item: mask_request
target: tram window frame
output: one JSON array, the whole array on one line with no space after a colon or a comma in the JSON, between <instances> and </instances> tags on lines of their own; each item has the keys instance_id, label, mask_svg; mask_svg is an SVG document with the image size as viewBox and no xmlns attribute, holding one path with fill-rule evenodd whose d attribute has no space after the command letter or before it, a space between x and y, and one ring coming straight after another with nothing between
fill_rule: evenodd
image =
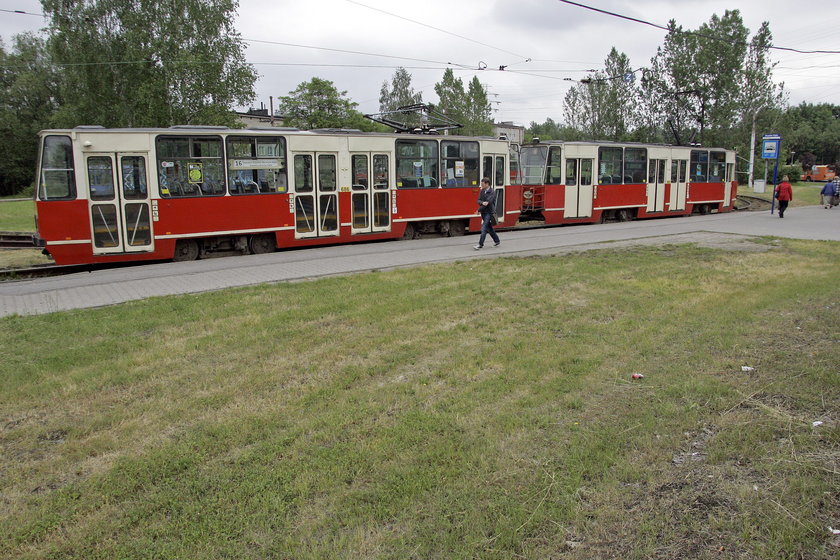
<instances>
[{"instance_id":1,"label":"tram window frame","mask_svg":"<svg viewBox=\"0 0 840 560\"><path fill-rule=\"evenodd\" d=\"M598 151L598 159L599 163L598 172L598 184L623 184L624 150L620 147L611 147L601 146ZM611 154L613 155L618 154L619 158L605 156Z\"/></svg>"},{"instance_id":2,"label":"tram window frame","mask_svg":"<svg viewBox=\"0 0 840 560\"><path fill-rule=\"evenodd\" d=\"M518 185L522 183L519 163L520 159L519 158L520 154L518 145L511 144L509 150L510 172L510 184L514 185Z\"/></svg>"},{"instance_id":3,"label":"tram window frame","mask_svg":"<svg viewBox=\"0 0 840 560\"><path fill-rule=\"evenodd\" d=\"M97 201L110 201L114 200L116 195L115 190L113 162L111 156L88 156L86 159L87 180L90 200Z\"/></svg>"},{"instance_id":4,"label":"tram window frame","mask_svg":"<svg viewBox=\"0 0 840 560\"><path fill-rule=\"evenodd\" d=\"M328 192L335 192L337 189L337 159L335 154L330 154L318 153L317 158L318 184L319 192L323 193Z\"/></svg>"},{"instance_id":5,"label":"tram window frame","mask_svg":"<svg viewBox=\"0 0 840 560\"><path fill-rule=\"evenodd\" d=\"M647 148L624 148L623 179L625 184L629 183L636 184L644 183L645 173L647 167L648 153ZM641 155L641 158L635 157Z\"/></svg>"},{"instance_id":6,"label":"tram window frame","mask_svg":"<svg viewBox=\"0 0 840 560\"><path fill-rule=\"evenodd\" d=\"M64 135L49 135L44 137L40 156L41 160L39 166L40 173L38 191L38 198L43 201L64 200L72 200L77 198L74 155L71 137Z\"/></svg>"},{"instance_id":7,"label":"tram window frame","mask_svg":"<svg viewBox=\"0 0 840 560\"><path fill-rule=\"evenodd\" d=\"M549 146L549 149L546 161L544 183L548 185L557 185L564 184L565 177L564 172L562 156L562 146Z\"/></svg>"},{"instance_id":8,"label":"tram window frame","mask_svg":"<svg viewBox=\"0 0 840 560\"><path fill-rule=\"evenodd\" d=\"M185 135L159 135L155 139L156 170L161 198L193 198L207 196L223 196L227 193L226 184L224 143L221 136ZM174 170L175 177L170 177L169 169ZM211 148L209 156L202 154ZM177 193L171 188L177 183Z\"/></svg>"},{"instance_id":9,"label":"tram window frame","mask_svg":"<svg viewBox=\"0 0 840 560\"><path fill-rule=\"evenodd\" d=\"M227 174L227 187L230 194L235 196L257 194L284 194L288 192L288 167L286 153L286 139L281 136L230 135L225 138L225 158ZM276 165L271 167L272 159Z\"/></svg>"},{"instance_id":10,"label":"tram window frame","mask_svg":"<svg viewBox=\"0 0 840 560\"><path fill-rule=\"evenodd\" d=\"M689 168L690 171L689 178L691 182L707 182L709 162L709 152L706 150L691 150Z\"/></svg>"},{"instance_id":11,"label":"tram window frame","mask_svg":"<svg viewBox=\"0 0 840 560\"><path fill-rule=\"evenodd\" d=\"M489 155L485 155L483 158L483 168L482 177L491 177L493 174L493 156Z\"/></svg>"},{"instance_id":12,"label":"tram window frame","mask_svg":"<svg viewBox=\"0 0 840 560\"><path fill-rule=\"evenodd\" d=\"M495 156L495 176L494 178L496 187L504 186L505 168L505 156Z\"/></svg>"},{"instance_id":13,"label":"tram window frame","mask_svg":"<svg viewBox=\"0 0 840 560\"><path fill-rule=\"evenodd\" d=\"M708 182L723 182L725 179L726 153L722 151L718 151L710 150L709 155L709 165Z\"/></svg>"},{"instance_id":14,"label":"tram window frame","mask_svg":"<svg viewBox=\"0 0 840 560\"><path fill-rule=\"evenodd\" d=\"M412 188L438 188L438 172L440 160L438 141L434 140L406 139L395 140L396 151L396 175L397 187L401 189ZM416 174L419 167L420 174Z\"/></svg>"},{"instance_id":15,"label":"tram window frame","mask_svg":"<svg viewBox=\"0 0 840 560\"><path fill-rule=\"evenodd\" d=\"M370 174L371 172L368 154L351 154L351 189L354 191L363 191L368 190L370 183Z\"/></svg>"},{"instance_id":16,"label":"tram window frame","mask_svg":"<svg viewBox=\"0 0 840 560\"><path fill-rule=\"evenodd\" d=\"M374 181L373 186L373 190L387 190L390 184L389 171L390 164L388 154L373 154L372 161L372 168Z\"/></svg>"},{"instance_id":17,"label":"tram window frame","mask_svg":"<svg viewBox=\"0 0 840 560\"><path fill-rule=\"evenodd\" d=\"M441 171L440 184L449 187L471 187L478 186L480 178L479 174L480 150L478 141L464 141L442 140L440 144L441 158ZM463 167L463 177L457 177L459 161Z\"/></svg>"},{"instance_id":18,"label":"tram window frame","mask_svg":"<svg viewBox=\"0 0 840 560\"><path fill-rule=\"evenodd\" d=\"M520 150L520 164L521 184L530 185L544 185L545 172L548 156L548 146L544 145L537 145L535 146L522 146Z\"/></svg>"}]
</instances>

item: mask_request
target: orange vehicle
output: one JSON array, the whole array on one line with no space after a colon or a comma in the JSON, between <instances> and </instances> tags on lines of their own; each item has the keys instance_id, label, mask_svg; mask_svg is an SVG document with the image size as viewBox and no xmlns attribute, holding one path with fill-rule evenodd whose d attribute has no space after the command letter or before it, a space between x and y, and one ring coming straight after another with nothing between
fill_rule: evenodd
<instances>
[{"instance_id":1,"label":"orange vehicle","mask_svg":"<svg viewBox=\"0 0 840 560\"><path fill-rule=\"evenodd\" d=\"M812 165L811 169L801 175L801 180L811 182L811 181L818 182L825 182L834 179L836 174L826 165Z\"/></svg>"}]
</instances>

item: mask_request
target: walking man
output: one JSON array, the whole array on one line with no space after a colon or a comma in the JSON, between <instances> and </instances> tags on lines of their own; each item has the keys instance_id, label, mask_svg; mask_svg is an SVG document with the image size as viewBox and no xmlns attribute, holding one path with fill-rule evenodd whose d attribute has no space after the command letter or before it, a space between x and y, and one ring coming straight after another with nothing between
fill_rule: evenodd
<instances>
[{"instance_id":1,"label":"walking man","mask_svg":"<svg viewBox=\"0 0 840 560\"><path fill-rule=\"evenodd\" d=\"M493 223L496 219L495 213L496 209L496 192L492 186L489 178L485 177L481 181L481 189L478 200L478 212L482 218L482 224L480 236L478 244L473 248L479 250L483 248L486 237L488 232L494 242L494 247L500 246L500 240L493 227Z\"/></svg>"}]
</instances>

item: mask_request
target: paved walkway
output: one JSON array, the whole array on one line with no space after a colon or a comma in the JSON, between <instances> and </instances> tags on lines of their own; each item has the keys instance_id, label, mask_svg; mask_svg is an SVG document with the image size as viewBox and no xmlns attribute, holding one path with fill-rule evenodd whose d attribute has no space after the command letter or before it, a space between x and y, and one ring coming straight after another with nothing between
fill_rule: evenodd
<instances>
[{"instance_id":1,"label":"paved walkway","mask_svg":"<svg viewBox=\"0 0 840 560\"><path fill-rule=\"evenodd\" d=\"M255 284L298 280L433 263L492 258L503 255L551 254L636 245L699 243L713 246L742 242L754 236L772 235L791 238L840 241L840 207L829 210L816 207L790 208L783 220L766 212L746 212L605 224L542 228L501 233L502 246L473 251L477 236L379 242L283 251L270 254L219 258L180 263L166 263L79 273L58 277L0 283L0 317L14 314L27 315L108 305L156 296L201 292Z\"/></svg>"}]
</instances>

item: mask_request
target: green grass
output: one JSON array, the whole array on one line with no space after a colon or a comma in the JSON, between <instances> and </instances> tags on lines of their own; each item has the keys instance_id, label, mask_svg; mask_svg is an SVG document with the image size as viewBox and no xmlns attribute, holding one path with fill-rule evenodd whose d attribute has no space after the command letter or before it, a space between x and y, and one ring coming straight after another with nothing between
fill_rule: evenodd
<instances>
[{"instance_id":1,"label":"green grass","mask_svg":"<svg viewBox=\"0 0 840 560\"><path fill-rule=\"evenodd\" d=\"M792 184L793 192L793 200L790 206L801 206L820 205L821 201L820 192L825 183L812 183L800 182ZM772 196L773 187L769 180L765 193L756 193L746 185L739 185L737 194L754 196L770 200Z\"/></svg>"},{"instance_id":2,"label":"green grass","mask_svg":"<svg viewBox=\"0 0 840 560\"><path fill-rule=\"evenodd\" d=\"M837 551L826 528L840 525L837 465L840 460L840 384L837 376L840 306L834 287L840 256L840 243L763 240L764 252L733 252L678 246L452 264L150 300L97 309L0 320L0 450L0 555L6 558L623 558L832 558Z\"/></svg>"},{"instance_id":3,"label":"green grass","mask_svg":"<svg viewBox=\"0 0 840 560\"><path fill-rule=\"evenodd\" d=\"M16 201L0 201L0 231L35 232L34 212L34 202L31 200Z\"/></svg>"}]
</instances>

